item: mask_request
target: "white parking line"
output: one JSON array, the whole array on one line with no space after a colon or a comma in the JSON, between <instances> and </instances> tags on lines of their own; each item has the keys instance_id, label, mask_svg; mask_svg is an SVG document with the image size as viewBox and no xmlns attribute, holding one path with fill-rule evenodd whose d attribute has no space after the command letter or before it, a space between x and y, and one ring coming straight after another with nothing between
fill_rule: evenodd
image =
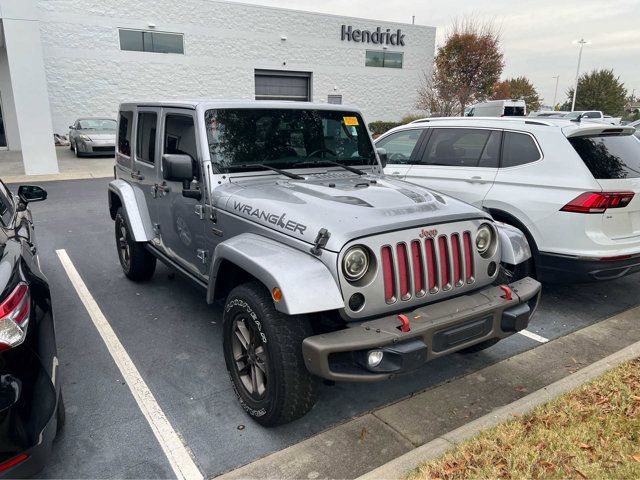
<instances>
[{"instance_id":1,"label":"white parking line","mask_svg":"<svg viewBox=\"0 0 640 480\"><path fill-rule=\"evenodd\" d=\"M86 286L65 250L61 249L56 252L69 278L120 371L127 384L165 454L178 480L195 480L204 478L202 474L191 457L186 447L170 423L148 387Z\"/></svg>"},{"instance_id":2,"label":"white parking line","mask_svg":"<svg viewBox=\"0 0 640 480\"><path fill-rule=\"evenodd\" d=\"M527 330L523 330L519 332L522 335L534 340L540 343L546 343L550 340L546 338L536 334Z\"/></svg>"}]
</instances>

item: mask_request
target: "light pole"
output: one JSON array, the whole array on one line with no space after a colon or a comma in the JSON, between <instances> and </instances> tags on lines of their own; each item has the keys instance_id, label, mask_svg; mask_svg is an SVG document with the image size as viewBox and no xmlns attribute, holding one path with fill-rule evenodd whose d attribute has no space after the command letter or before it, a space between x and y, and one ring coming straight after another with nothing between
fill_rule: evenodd
<instances>
[{"instance_id":1,"label":"light pole","mask_svg":"<svg viewBox=\"0 0 640 480\"><path fill-rule=\"evenodd\" d=\"M552 107L555 111L556 102L557 98L558 85L559 81L559 75L558 75L551 77L556 79L556 83L555 87L553 105L552 103Z\"/></svg>"},{"instance_id":2,"label":"light pole","mask_svg":"<svg viewBox=\"0 0 640 480\"><path fill-rule=\"evenodd\" d=\"M573 112L575 109L578 82L580 69L581 59L584 45L590 43L582 38L577 42L580 46L579 55L575 81L574 88L572 104L571 111Z\"/></svg>"}]
</instances>

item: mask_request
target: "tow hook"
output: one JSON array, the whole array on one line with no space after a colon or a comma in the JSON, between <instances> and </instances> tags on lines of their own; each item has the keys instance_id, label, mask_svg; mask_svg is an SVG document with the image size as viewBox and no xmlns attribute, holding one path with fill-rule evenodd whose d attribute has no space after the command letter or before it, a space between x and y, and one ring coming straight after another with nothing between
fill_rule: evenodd
<instances>
[{"instance_id":1,"label":"tow hook","mask_svg":"<svg viewBox=\"0 0 640 480\"><path fill-rule=\"evenodd\" d=\"M512 291L508 286L504 285L500 285L500 288L504 293L505 294L500 297L508 301L512 300L513 296L513 292Z\"/></svg>"},{"instance_id":2,"label":"tow hook","mask_svg":"<svg viewBox=\"0 0 640 480\"><path fill-rule=\"evenodd\" d=\"M407 316L403 314L399 314L397 318L401 322L401 326L397 327L404 333L409 332L410 330L410 322Z\"/></svg>"}]
</instances>

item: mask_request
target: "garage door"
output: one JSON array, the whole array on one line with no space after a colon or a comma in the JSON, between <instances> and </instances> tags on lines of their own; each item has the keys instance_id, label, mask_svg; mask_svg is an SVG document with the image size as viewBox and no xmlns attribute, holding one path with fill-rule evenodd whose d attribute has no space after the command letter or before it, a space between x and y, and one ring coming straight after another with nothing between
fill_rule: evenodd
<instances>
[{"instance_id":1,"label":"garage door","mask_svg":"<svg viewBox=\"0 0 640 480\"><path fill-rule=\"evenodd\" d=\"M261 71L255 71L255 82L256 100L280 100L303 101L310 101L310 80L311 74L307 72L293 72Z\"/></svg>"}]
</instances>

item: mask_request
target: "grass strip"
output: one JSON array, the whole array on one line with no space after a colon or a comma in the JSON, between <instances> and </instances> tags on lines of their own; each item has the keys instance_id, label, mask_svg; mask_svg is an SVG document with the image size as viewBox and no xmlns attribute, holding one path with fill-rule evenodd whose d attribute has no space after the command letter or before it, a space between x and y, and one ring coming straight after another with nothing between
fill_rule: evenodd
<instances>
[{"instance_id":1,"label":"grass strip","mask_svg":"<svg viewBox=\"0 0 640 480\"><path fill-rule=\"evenodd\" d=\"M460 444L437 459L425 463L407 475L407 480L450 480L479 478L534 479L540 478L549 479L571 478L588 479L640 479L640 358L625 363L587 384L537 408L529 414L514 417L511 421L496 426Z\"/></svg>"}]
</instances>

